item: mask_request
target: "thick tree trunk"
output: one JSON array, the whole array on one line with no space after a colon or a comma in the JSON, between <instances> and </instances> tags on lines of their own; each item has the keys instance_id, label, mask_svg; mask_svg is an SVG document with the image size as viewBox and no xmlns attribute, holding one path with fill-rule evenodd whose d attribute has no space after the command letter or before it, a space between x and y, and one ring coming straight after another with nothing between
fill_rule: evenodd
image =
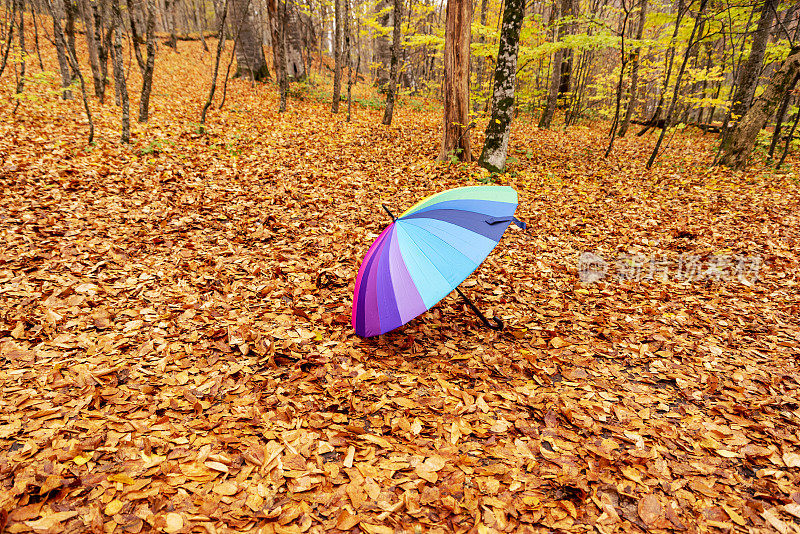
<instances>
[{"instance_id":1,"label":"thick tree trunk","mask_svg":"<svg viewBox=\"0 0 800 534\"><path fill-rule=\"evenodd\" d=\"M177 52L178 50L177 44L178 42L177 38L176 21L175 13L177 0L165 0L165 10L164 17L166 20L170 32L170 36L166 43L166 45L172 48Z\"/></svg>"},{"instance_id":2,"label":"thick tree trunk","mask_svg":"<svg viewBox=\"0 0 800 534\"><path fill-rule=\"evenodd\" d=\"M334 40L334 74L332 104L331 109L332 113L338 113L341 94L342 58L342 26L343 22L342 3L350 0L334 0L335 4L335 17Z\"/></svg>"},{"instance_id":3,"label":"thick tree trunk","mask_svg":"<svg viewBox=\"0 0 800 534\"><path fill-rule=\"evenodd\" d=\"M469 115L469 65L472 7L472 0L447 0L445 31L443 92L444 100L444 124L442 141L438 161L448 161L452 155L461 161L468 162L472 160Z\"/></svg>"},{"instance_id":4,"label":"thick tree trunk","mask_svg":"<svg viewBox=\"0 0 800 534\"><path fill-rule=\"evenodd\" d=\"M641 51L641 47L635 45L632 55L632 60L630 89L624 118L618 132L619 137L624 137L628 130L633 113L636 106L638 91L638 79ZM636 32L636 40L641 41L646 20L647 4L647 0L640 0L639 5L639 13L638 24Z\"/></svg>"},{"instance_id":5,"label":"thick tree trunk","mask_svg":"<svg viewBox=\"0 0 800 534\"><path fill-rule=\"evenodd\" d=\"M303 44L301 33L302 24L298 8L295 2L291 0L285 0L287 4L285 7L286 11L286 23L284 27L284 35L286 59L286 71L290 79L294 81L303 81L307 76L307 71L302 54Z\"/></svg>"},{"instance_id":6,"label":"thick tree trunk","mask_svg":"<svg viewBox=\"0 0 800 534\"><path fill-rule=\"evenodd\" d=\"M387 126L391 124L398 82L400 66L400 48L402 17L402 12L403 0L394 0L393 13L393 30L390 66L390 71L388 83L386 105L382 123Z\"/></svg>"},{"instance_id":7,"label":"thick tree trunk","mask_svg":"<svg viewBox=\"0 0 800 534\"><path fill-rule=\"evenodd\" d=\"M722 164L737 169L743 169L746 165L748 157L754 145L757 135L766 123L800 71L800 46L794 46L780 67L772 76L764 91L756 100L741 119L732 129L721 145L721 153L718 161Z\"/></svg>"},{"instance_id":8,"label":"thick tree trunk","mask_svg":"<svg viewBox=\"0 0 800 534\"><path fill-rule=\"evenodd\" d=\"M155 21L156 9L155 0L146 0L146 14L147 18L146 29L146 45L147 57L145 63L145 67L142 76L143 77L139 109L138 122L142 123L147 122L149 115L149 101L152 88L152 82L156 50Z\"/></svg>"},{"instance_id":9,"label":"thick tree trunk","mask_svg":"<svg viewBox=\"0 0 800 534\"><path fill-rule=\"evenodd\" d=\"M234 76L257 81L269 79L269 73L261 42L261 37L259 29L255 22L253 13L254 9L252 0L231 0L230 8L231 14L231 21L230 28L232 35L236 36L236 47L235 51L237 64L237 70Z\"/></svg>"},{"instance_id":10,"label":"thick tree trunk","mask_svg":"<svg viewBox=\"0 0 800 534\"><path fill-rule=\"evenodd\" d=\"M775 11L778 6L778 0L764 0L757 28L754 34L749 57L744 65L740 68L736 91L731 105L730 116L734 121L738 121L749 107L758 84L758 78L762 65L774 18Z\"/></svg>"},{"instance_id":11,"label":"thick tree trunk","mask_svg":"<svg viewBox=\"0 0 800 534\"><path fill-rule=\"evenodd\" d=\"M120 97L122 108L122 126L121 141L124 143L130 143L130 110L128 94L123 61L122 34L122 18L119 4L119 0L112 0L113 25L114 37L113 60L113 69L116 86L116 90Z\"/></svg>"},{"instance_id":12,"label":"thick tree trunk","mask_svg":"<svg viewBox=\"0 0 800 534\"><path fill-rule=\"evenodd\" d=\"M502 172L505 168L512 120L514 115L514 97L520 33L524 16L525 0L505 0L500 40L494 78L494 84L492 102L492 114L486 129L486 135L482 153L479 159L479 164L491 172Z\"/></svg>"}]
</instances>

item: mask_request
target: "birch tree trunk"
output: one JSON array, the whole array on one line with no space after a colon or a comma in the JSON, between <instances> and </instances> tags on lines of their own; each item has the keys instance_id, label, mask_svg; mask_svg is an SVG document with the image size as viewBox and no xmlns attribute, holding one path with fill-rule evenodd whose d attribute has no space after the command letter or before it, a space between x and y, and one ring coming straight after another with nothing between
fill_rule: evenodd
<instances>
[{"instance_id":1,"label":"birch tree trunk","mask_svg":"<svg viewBox=\"0 0 800 534\"><path fill-rule=\"evenodd\" d=\"M444 99L444 120L442 141L438 161L447 161L452 154L461 161L468 162L472 160L469 115L469 66L472 8L472 0L448 0L446 9L445 32L443 93Z\"/></svg>"},{"instance_id":2,"label":"birch tree trunk","mask_svg":"<svg viewBox=\"0 0 800 534\"><path fill-rule=\"evenodd\" d=\"M503 16L497 60L495 71L491 118L487 126L484 146L478 163L491 172L502 172L505 168L512 120L514 115L514 97L520 33L524 16L525 0L506 0Z\"/></svg>"},{"instance_id":3,"label":"birch tree trunk","mask_svg":"<svg viewBox=\"0 0 800 534\"><path fill-rule=\"evenodd\" d=\"M740 121L733 127L728 137L722 142L719 163L737 169L743 169L746 165L748 157L754 145L757 135L766 123L800 71L800 45L796 45L791 50L789 55L773 75L764 91L747 111Z\"/></svg>"}]
</instances>

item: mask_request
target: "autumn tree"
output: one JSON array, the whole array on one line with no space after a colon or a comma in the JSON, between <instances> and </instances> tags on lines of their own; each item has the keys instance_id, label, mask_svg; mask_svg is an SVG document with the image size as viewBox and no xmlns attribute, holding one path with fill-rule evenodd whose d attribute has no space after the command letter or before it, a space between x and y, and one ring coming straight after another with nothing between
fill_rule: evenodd
<instances>
[{"instance_id":1,"label":"autumn tree","mask_svg":"<svg viewBox=\"0 0 800 534\"><path fill-rule=\"evenodd\" d=\"M755 101L721 144L719 163L737 169L742 169L746 166L749 155L753 148L758 134L774 112L779 103L794 82L796 77L800 71L800 45L794 45L789 54L772 76L763 92Z\"/></svg>"},{"instance_id":2,"label":"autumn tree","mask_svg":"<svg viewBox=\"0 0 800 534\"><path fill-rule=\"evenodd\" d=\"M269 79L269 72L261 43L261 32L256 22L252 0L230 0L230 15L232 32L236 37L235 54L236 52L237 70L235 76L257 81Z\"/></svg>"},{"instance_id":3,"label":"autumn tree","mask_svg":"<svg viewBox=\"0 0 800 534\"><path fill-rule=\"evenodd\" d=\"M520 33L524 16L525 0L506 0L503 15L497 61L495 70L491 117L487 126L485 141L479 162L483 167L492 172L499 172L505 169L511 126L514 113L514 97Z\"/></svg>"},{"instance_id":4,"label":"autumn tree","mask_svg":"<svg viewBox=\"0 0 800 534\"><path fill-rule=\"evenodd\" d=\"M444 72L443 86L444 108L443 133L441 146L438 161L447 161L452 155L464 162L472 161L470 131L472 127L469 120L469 65L472 6L471 0L448 0L446 10L444 56L443 60Z\"/></svg>"}]
</instances>

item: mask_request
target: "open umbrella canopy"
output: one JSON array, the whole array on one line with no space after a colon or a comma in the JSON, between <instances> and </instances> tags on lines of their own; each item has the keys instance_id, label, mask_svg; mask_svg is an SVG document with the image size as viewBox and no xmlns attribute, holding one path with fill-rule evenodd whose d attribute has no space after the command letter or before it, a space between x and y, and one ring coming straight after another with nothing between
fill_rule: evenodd
<instances>
[{"instance_id":1,"label":"open umbrella canopy","mask_svg":"<svg viewBox=\"0 0 800 534\"><path fill-rule=\"evenodd\" d=\"M525 228L514 216L518 201L514 188L503 186L470 186L453 189L433 195L421 201L398 217L383 231L368 251L361 265L356 279L352 313L352 324L358 336L367 337L379 335L401 326L432 307L451 292L475 270L494 248L511 222Z\"/></svg>"}]
</instances>

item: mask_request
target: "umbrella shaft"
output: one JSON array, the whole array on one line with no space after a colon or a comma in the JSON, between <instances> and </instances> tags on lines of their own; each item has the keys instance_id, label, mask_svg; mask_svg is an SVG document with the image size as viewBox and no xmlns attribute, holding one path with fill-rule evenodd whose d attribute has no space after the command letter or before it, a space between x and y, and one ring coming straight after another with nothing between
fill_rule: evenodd
<instances>
[{"instance_id":1,"label":"umbrella shaft","mask_svg":"<svg viewBox=\"0 0 800 534\"><path fill-rule=\"evenodd\" d=\"M389 215L393 220L393 221L397 219L396 218L384 203L382 206L384 209Z\"/></svg>"},{"instance_id":2,"label":"umbrella shaft","mask_svg":"<svg viewBox=\"0 0 800 534\"><path fill-rule=\"evenodd\" d=\"M493 325L487 317L485 317L482 313L477 307L460 289L459 287L454 288L472 310L481 320L486 327L497 331L502 330L504 326L502 322L499 318L495 317L492 319L496 322Z\"/></svg>"}]
</instances>

